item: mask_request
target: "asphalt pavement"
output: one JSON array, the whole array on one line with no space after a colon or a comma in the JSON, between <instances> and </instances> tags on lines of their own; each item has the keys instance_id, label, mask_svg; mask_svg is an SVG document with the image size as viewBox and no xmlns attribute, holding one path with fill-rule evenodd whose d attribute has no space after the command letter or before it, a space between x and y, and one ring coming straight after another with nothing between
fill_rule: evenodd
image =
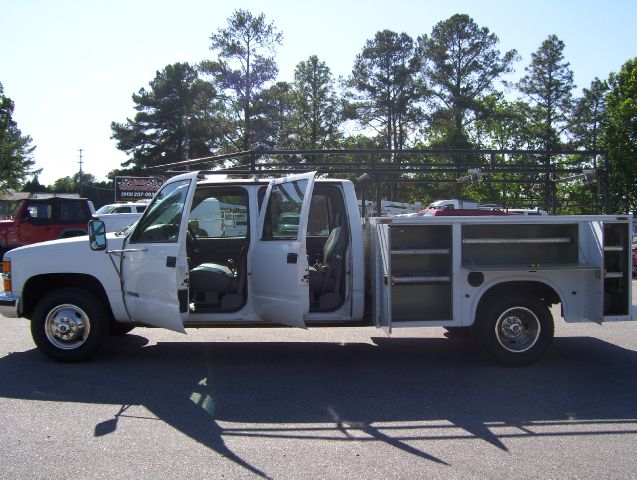
<instances>
[{"instance_id":1,"label":"asphalt pavement","mask_svg":"<svg viewBox=\"0 0 637 480\"><path fill-rule=\"evenodd\" d=\"M188 329L188 335L141 328L112 341L93 362L67 365L51 362L35 350L26 320L0 318L3 334L0 338L0 479L258 478L294 479L305 478L434 478L457 479L600 478L627 479L637 477L637 323L567 325L558 319L552 349L538 364L522 368L504 368L483 360L468 339L447 336L442 328L401 331L391 337L374 328L328 328L303 331L288 329Z\"/></svg>"}]
</instances>

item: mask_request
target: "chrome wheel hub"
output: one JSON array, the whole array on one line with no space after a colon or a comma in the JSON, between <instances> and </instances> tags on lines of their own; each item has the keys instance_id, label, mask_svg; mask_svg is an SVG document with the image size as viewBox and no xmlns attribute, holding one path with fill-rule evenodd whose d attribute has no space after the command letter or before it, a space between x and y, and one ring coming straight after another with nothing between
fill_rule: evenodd
<instances>
[{"instance_id":1,"label":"chrome wheel hub","mask_svg":"<svg viewBox=\"0 0 637 480\"><path fill-rule=\"evenodd\" d=\"M495 326L495 332L498 343L505 349L511 352L520 353L527 351L534 346L540 336L541 328L540 322L534 312L527 308L523 307L513 307L502 313L498 319Z\"/></svg>"},{"instance_id":2,"label":"chrome wheel hub","mask_svg":"<svg viewBox=\"0 0 637 480\"><path fill-rule=\"evenodd\" d=\"M76 305L65 304L54 307L47 315L45 322L45 333L47 338L52 344L58 348L66 350L74 349L80 347L87 340L90 330L90 322L86 313Z\"/></svg>"}]
</instances>

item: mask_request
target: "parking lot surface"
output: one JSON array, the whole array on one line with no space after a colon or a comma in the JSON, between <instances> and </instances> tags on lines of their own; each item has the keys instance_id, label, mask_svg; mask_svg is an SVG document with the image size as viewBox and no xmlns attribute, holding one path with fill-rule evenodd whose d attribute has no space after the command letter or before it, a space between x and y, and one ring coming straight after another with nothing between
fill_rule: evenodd
<instances>
[{"instance_id":1,"label":"parking lot surface","mask_svg":"<svg viewBox=\"0 0 637 480\"><path fill-rule=\"evenodd\" d=\"M635 478L637 466L637 323L568 325L556 320L556 337L549 353L538 364L522 368L503 368L483 360L468 339L447 336L442 328L401 331L392 338L373 328L328 328L303 331L288 329L189 329L187 335L141 328L111 342L95 360L82 364L57 364L43 357L33 346L27 320L0 318L0 441L2 448L0 478L284 478L490 478L513 479L544 478Z\"/></svg>"}]
</instances>

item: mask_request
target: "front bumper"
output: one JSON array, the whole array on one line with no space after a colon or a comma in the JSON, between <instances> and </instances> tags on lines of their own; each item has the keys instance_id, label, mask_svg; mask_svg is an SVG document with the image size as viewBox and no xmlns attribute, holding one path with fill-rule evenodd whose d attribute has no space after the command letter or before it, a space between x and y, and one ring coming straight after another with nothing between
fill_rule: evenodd
<instances>
[{"instance_id":1,"label":"front bumper","mask_svg":"<svg viewBox=\"0 0 637 480\"><path fill-rule=\"evenodd\" d=\"M0 292L0 315L1 315L7 318L19 318L18 309L19 297L15 296L10 293L6 292Z\"/></svg>"}]
</instances>

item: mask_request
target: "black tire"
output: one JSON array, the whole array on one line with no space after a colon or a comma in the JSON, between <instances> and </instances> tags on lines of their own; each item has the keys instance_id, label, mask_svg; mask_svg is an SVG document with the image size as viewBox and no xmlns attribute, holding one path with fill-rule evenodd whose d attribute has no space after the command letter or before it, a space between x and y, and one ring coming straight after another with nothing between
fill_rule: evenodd
<instances>
[{"instance_id":1,"label":"black tire","mask_svg":"<svg viewBox=\"0 0 637 480\"><path fill-rule=\"evenodd\" d=\"M121 336L126 334L133 330L136 326L129 323L123 323L115 321L111 321L110 334L112 336Z\"/></svg>"},{"instance_id":2,"label":"black tire","mask_svg":"<svg viewBox=\"0 0 637 480\"><path fill-rule=\"evenodd\" d=\"M31 321L31 331L34 342L40 351L49 358L61 362L77 362L90 359L100 348L110 332L110 320L101 301L91 293L79 288L61 288L47 294L36 304Z\"/></svg>"},{"instance_id":3,"label":"black tire","mask_svg":"<svg viewBox=\"0 0 637 480\"><path fill-rule=\"evenodd\" d=\"M479 349L500 363L513 366L527 365L536 361L544 354L551 344L554 334L554 324L552 316L548 307L538 299L525 295L488 298L486 305L479 311L473 327L473 335Z\"/></svg>"}]
</instances>

